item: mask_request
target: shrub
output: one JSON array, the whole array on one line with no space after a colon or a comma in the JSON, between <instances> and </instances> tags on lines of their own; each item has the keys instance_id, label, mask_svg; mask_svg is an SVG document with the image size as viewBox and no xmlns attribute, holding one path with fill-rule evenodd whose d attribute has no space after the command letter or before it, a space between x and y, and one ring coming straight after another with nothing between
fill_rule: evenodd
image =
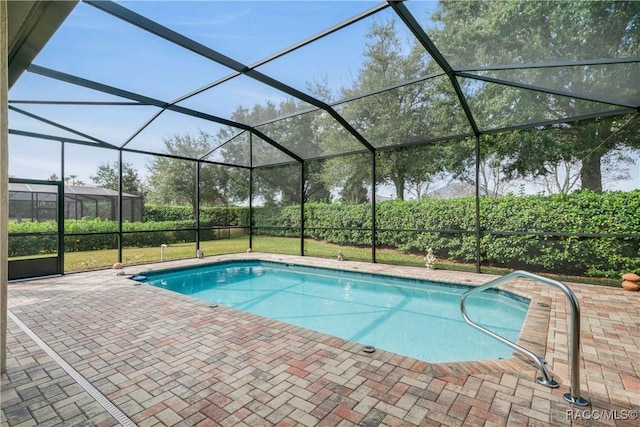
<instances>
[{"instance_id":1,"label":"shrub","mask_svg":"<svg viewBox=\"0 0 640 427\"><path fill-rule=\"evenodd\" d=\"M238 226L248 224L248 207L210 206L203 206L200 210L200 220L201 226L207 225L228 226ZM195 217L191 206L167 206L148 204L145 207L144 222L186 221L195 221Z\"/></svg>"},{"instance_id":2,"label":"shrub","mask_svg":"<svg viewBox=\"0 0 640 427\"><path fill-rule=\"evenodd\" d=\"M616 192L600 194L584 191L569 195L485 197L480 200L480 251L483 265L505 267L560 274L615 277L630 271L640 271L640 190L629 192ZM423 254L431 247L440 259L462 262L474 262L476 257L476 218L474 197L453 199L428 199L421 201L387 201L376 204L376 246ZM305 237L342 245L369 246L372 238L371 204L307 203L304 211ZM150 205L145 212L157 221L123 224L123 244L131 248L194 241L194 232L186 229L196 227L189 207L164 207ZM68 251L80 251L113 248L117 244L116 223L111 221L81 221L67 220L65 224L65 233L81 233L86 235L65 237L65 244ZM254 234L297 238L300 233L300 206L254 208L253 214ZM207 207L201 210L201 227L249 225L248 207ZM56 236L9 236L9 256L55 252ZM56 232L56 222L24 223L9 224L9 233Z\"/></svg>"},{"instance_id":3,"label":"shrub","mask_svg":"<svg viewBox=\"0 0 640 427\"><path fill-rule=\"evenodd\" d=\"M619 277L623 272L640 270L640 190L629 192L614 192L601 194L585 191L577 192L570 195L485 197L480 199L480 251L483 265L526 269L534 271L563 274L612 277ZM462 262L475 262L476 256L475 198L467 197L455 199L428 199L421 201L389 201L376 203L376 243L378 247L397 249L406 252L425 253L428 247L433 248L439 258ZM371 245L371 205L308 203L305 207L305 237L342 245ZM299 206L278 208L261 208L254 211L255 224L264 227L271 225L289 227L282 229L262 228L256 232L278 236L294 237L299 235Z\"/></svg>"}]
</instances>

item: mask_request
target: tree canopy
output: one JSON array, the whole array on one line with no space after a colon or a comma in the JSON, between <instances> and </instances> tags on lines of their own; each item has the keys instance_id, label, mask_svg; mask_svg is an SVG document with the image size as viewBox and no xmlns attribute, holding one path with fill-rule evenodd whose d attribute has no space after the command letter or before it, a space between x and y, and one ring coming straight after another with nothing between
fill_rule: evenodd
<instances>
[{"instance_id":1,"label":"tree canopy","mask_svg":"<svg viewBox=\"0 0 640 427\"><path fill-rule=\"evenodd\" d=\"M168 156L156 156L148 166L149 174L149 202L163 204L184 204L191 205L195 210L197 206L196 175L197 162ZM231 195L224 191L229 178L226 168L218 168L209 167L200 169L200 202L206 205L227 204ZM176 135L163 141L168 155L181 156L199 156L211 150L211 136L202 131L197 135Z\"/></svg>"},{"instance_id":2,"label":"tree canopy","mask_svg":"<svg viewBox=\"0 0 640 427\"><path fill-rule=\"evenodd\" d=\"M90 176L92 182L104 188L110 189L115 191L119 191L119 166L117 160L112 163L103 163L98 166L95 175ZM144 196L145 192L144 184L140 178L136 169L129 163L124 162L122 166L122 186L123 192L140 196Z\"/></svg>"},{"instance_id":3,"label":"tree canopy","mask_svg":"<svg viewBox=\"0 0 640 427\"><path fill-rule=\"evenodd\" d=\"M611 58L640 55L640 9L637 2L614 1L608 2L509 2L481 1L475 2L441 1L433 18L438 29L431 34L436 43L444 47L446 56L454 59L457 66L480 66L500 64L529 64L590 58ZM606 107L575 98L491 83L460 79L468 93L473 93L470 102L473 114L483 126L497 128L515 123L533 123L567 118L567 122L546 128L546 133L533 130L506 133L483 139L483 149L500 157L506 176L545 176L560 162L579 167L580 188L602 192L603 173L608 154L627 148L640 148L640 137L625 128L628 121L637 119L630 116L617 116L571 121L598 108L606 112ZM483 75L511 82L517 82L580 94L634 91L638 88L627 87L619 83L632 81L633 68L625 66L587 66L528 67L485 72Z\"/></svg>"}]
</instances>

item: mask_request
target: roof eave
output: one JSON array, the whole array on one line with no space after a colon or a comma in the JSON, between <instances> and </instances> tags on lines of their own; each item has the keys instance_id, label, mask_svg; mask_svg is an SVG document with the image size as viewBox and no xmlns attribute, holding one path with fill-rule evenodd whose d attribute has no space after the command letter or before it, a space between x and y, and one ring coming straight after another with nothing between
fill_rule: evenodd
<instances>
[{"instance_id":1,"label":"roof eave","mask_svg":"<svg viewBox=\"0 0 640 427\"><path fill-rule=\"evenodd\" d=\"M8 12L10 37L8 58L9 62L8 69L8 83L10 89L39 53L79 1L77 0L53 1L45 1L39 0L34 2L8 2Z\"/></svg>"}]
</instances>

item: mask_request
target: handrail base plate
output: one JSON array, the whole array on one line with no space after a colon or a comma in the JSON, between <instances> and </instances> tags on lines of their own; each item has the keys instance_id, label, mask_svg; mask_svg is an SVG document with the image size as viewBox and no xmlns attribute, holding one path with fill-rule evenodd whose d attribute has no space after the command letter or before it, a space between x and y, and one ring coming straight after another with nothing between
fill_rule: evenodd
<instances>
[{"instance_id":1,"label":"handrail base plate","mask_svg":"<svg viewBox=\"0 0 640 427\"><path fill-rule=\"evenodd\" d=\"M537 380L538 383L547 387L552 388L557 388L560 386L559 385L556 381L552 380L553 379L548 380L543 377L538 377Z\"/></svg>"},{"instance_id":2,"label":"handrail base plate","mask_svg":"<svg viewBox=\"0 0 640 427\"><path fill-rule=\"evenodd\" d=\"M581 397L575 397L570 394L572 393L565 393L563 396L566 401L573 404L580 406L588 406L590 402L586 399Z\"/></svg>"}]
</instances>

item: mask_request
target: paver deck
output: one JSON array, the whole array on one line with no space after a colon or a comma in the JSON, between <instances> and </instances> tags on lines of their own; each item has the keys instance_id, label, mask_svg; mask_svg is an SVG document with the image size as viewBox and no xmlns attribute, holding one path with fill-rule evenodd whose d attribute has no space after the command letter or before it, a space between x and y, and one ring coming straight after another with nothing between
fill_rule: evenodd
<instances>
[{"instance_id":1,"label":"paver deck","mask_svg":"<svg viewBox=\"0 0 640 427\"><path fill-rule=\"evenodd\" d=\"M2 426L113 426L121 423L142 426L366 426L389 425L453 426L640 425L640 294L618 288L569 283L581 305L581 395L591 402L585 409L570 405L561 396L569 391L568 306L558 290L521 279L511 282L508 289L533 299L520 341L535 352L541 352L560 387L552 390L536 383L536 367L519 356L497 361L432 364L383 351L366 354L358 344L221 306L212 307L209 303L129 280L130 275L149 270L238 258L255 258L425 278L434 281L483 284L496 276L281 255L243 254L124 268L128 276L117 276L113 269L9 284L9 311L20 323L9 320L7 370L2 376ZM105 409L105 402L125 415L125 422ZM99 394L85 390L73 371ZM33 336L51 350L48 354ZM62 369L60 359L72 372Z\"/></svg>"}]
</instances>

